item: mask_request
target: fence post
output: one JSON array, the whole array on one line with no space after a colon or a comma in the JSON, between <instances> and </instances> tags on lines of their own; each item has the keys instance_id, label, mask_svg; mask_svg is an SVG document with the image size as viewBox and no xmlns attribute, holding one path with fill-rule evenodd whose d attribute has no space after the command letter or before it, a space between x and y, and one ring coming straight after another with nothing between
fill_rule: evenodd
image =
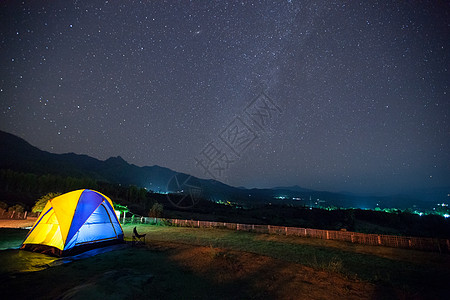
<instances>
[{"instance_id":1,"label":"fence post","mask_svg":"<svg viewBox=\"0 0 450 300\"><path fill-rule=\"evenodd\" d=\"M287 227L285 227L285 231L286 237L288 235L288 231Z\"/></svg>"},{"instance_id":2,"label":"fence post","mask_svg":"<svg viewBox=\"0 0 450 300\"><path fill-rule=\"evenodd\" d=\"M329 232L327 229L326 234L326 238L328 241L329 237Z\"/></svg>"},{"instance_id":3,"label":"fence post","mask_svg":"<svg viewBox=\"0 0 450 300\"><path fill-rule=\"evenodd\" d=\"M439 253L443 253L442 252L440 244L440 241L441 240L437 239L437 244L439 252Z\"/></svg>"},{"instance_id":4,"label":"fence post","mask_svg":"<svg viewBox=\"0 0 450 300\"><path fill-rule=\"evenodd\" d=\"M24 215L24 219L27 219L27 211L25 211Z\"/></svg>"},{"instance_id":5,"label":"fence post","mask_svg":"<svg viewBox=\"0 0 450 300\"><path fill-rule=\"evenodd\" d=\"M381 237L379 234L377 238L378 238L378 244L381 245Z\"/></svg>"}]
</instances>

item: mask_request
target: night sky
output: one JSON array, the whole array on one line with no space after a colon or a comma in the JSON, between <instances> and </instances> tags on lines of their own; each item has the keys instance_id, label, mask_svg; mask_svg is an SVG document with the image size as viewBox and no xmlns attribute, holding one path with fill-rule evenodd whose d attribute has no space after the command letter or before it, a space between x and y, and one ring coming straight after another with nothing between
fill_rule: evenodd
<instances>
[{"instance_id":1,"label":"night sky","mask_svg":"<svg viewBox=\"0 0 450 300\"><path fill-rule=\"evenodd\" d=\"M56 153L76 152L104 160L119 155L129 162L141 166L156 164L203 178L215 178L233 186L262 187L297 185L313 189L362 193L388 193L450 185L450 103L449 99L450 5L442 1L359 1L291 1L1 1L0 6L0 129L18 135L40 149Z\"/></svg>"}]
</instances>

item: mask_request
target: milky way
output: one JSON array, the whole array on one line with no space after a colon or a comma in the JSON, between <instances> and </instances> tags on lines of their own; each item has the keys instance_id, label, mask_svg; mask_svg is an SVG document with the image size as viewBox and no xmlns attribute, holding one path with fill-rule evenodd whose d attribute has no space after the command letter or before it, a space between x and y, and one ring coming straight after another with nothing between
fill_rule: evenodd
<instances>
[{"instance_id":1,"label":"milky way","mask_svg":"<svg viewBox=\"0 0 450 300\"><path fill-rule=\"evenodd\" d=\"M119 155L129 162L140 166L157 164L204 178L214 178L235 186L266 187L297 184L307 188L364 193L410 191L417 188L450 186L449 65L450 9L447 3L436 1L425 3L354 1L293 1L176 1L3 1L0 5L0 129L18 135L39 148L56 153L74 152L102 159Z\"/></svg>"}]
</instances>

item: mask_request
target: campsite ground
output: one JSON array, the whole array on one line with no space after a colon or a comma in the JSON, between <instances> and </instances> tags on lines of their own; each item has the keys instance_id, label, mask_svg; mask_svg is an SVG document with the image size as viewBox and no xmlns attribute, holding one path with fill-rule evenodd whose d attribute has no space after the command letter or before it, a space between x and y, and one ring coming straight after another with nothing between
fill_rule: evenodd
<instances>
[{"instance_id":1,"label":"campsite ground","mask_svg":"<svg viewBox=\"0 0 450 300\"><path fill-rule=\"evenodd\" d=\"M449 291L447 283L450 276L450 255L381 247L372 247L348 243L224 230L138 225L139 233L147 233L145 246L123 246L113 251L77 260L70 263L43 255L16 250L0 250L0 274L2 295L4 299L51 298L78 299L107 297L115 299L133 298L172 299L262 299L296 299L300 298L317 299L337 298L342 299L435 299L444 298ZM28 231L16 229L0 229L0 248L18 247ZM128 225L124 228L126 239L130 238L134 225Z\"/></svg>"},{"instance_id":2,"label":"campsite ground","mask_svg":"<svg viewBox=\"0 0 450 300\"><path fill-rule=\"evenodd\" d=\"M37 218L33 218L29 217L28 218L23 220L9 219L0 219L0 228L23 228L30 227L33 225Z\"/></svg>"}]
</instances>

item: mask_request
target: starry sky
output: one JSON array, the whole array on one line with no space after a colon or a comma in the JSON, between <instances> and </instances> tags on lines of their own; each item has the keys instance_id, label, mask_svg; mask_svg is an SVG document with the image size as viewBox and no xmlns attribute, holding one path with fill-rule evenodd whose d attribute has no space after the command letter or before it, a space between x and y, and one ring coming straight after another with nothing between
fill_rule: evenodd
<instances>
[{"instance_id":1,"label":"starry sky","mask_svg":"<svg viewBox=\"0 0 450 300\"><path fill-rule=\"evenodd\" d=\"M297 185L312 189L361 193L394 193L450 185L450 101L449 97L450 5L443 1L279 1L1 1L0 8L0 129L17 135L43 150L58 153L72 152L89 155L102 160L119 155L129 162L141 166L156 164L203 178L214 178L234 186L261 187Z\"/></svg>"}]
</instances>

